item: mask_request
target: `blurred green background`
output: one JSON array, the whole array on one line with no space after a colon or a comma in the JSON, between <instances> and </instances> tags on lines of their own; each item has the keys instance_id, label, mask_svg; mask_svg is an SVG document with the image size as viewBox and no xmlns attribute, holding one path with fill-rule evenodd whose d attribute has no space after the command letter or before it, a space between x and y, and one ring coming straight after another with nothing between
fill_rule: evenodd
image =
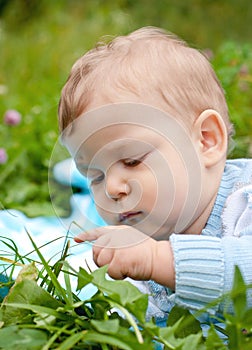
<instances>
[{"instance_id":1,"label":"blurred green background","mask_svg":"<svg viewBox=\"0 0 252 350\"><path fill-rule=\"evenodd\" d=\"M1 208L13 208L20 209L30 216L54 214L48 190L48 168L53 147L58 137L57 114L57 106L61 89L75 60L98 41L103 36L125 34L139 27L149 25L160 26L179 35L191 45L201 50L207 50L211 57L212 63L225 89L231 117L236 129L235 141L236 147L230 157L251 157L252 153L252 32L251 28L252 14L252 2L248 0L154 0L103 0L0 0L0 113L2 117L7 109L17 109L22 115L22 123L16 126L6 126L0 119L0 148L4 148L8 154L8 161L4 164L0 164L0 175L1 193L0 198ZM64 196L64 188L55 183L54 203L58 206L57 212L64 216L69 214L68 200Z\"/></svg>"}]
</instances>

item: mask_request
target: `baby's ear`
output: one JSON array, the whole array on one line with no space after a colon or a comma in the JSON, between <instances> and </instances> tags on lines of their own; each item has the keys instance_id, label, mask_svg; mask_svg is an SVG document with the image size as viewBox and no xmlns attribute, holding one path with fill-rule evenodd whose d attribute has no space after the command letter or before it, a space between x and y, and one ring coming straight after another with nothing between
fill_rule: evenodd
<instances>
[{"instance_id":1,"label":"baby's ear","mask_svg":"<svg viewBox=\"0 0 252 350\"><path fill-rule=\"evenodd\" d=\"M195 140L199 148L200 153L203 158L203 161L206 167L210 167L215 165L222 160L226 159L227 151L227 130L224 122L222 118L219 113L212 109L208 109L203 111L197 119L194 124L194 128L193 133Z\"/></svg>"}]
</instances>

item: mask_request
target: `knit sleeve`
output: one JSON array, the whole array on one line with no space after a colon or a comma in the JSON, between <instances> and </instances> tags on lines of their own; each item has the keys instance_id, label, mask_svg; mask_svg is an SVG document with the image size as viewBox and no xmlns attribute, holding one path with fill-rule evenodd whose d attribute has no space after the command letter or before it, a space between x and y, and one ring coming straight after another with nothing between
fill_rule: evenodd
<instances>
[{"instance_id":1,"label":"knit sleeve","mask_svg":"<svg viewBox=\"0 0 252 350\"><path fill-rule=\"evenodd\" d=\"M249 184L231 195L226 204L222 219L223 231L221 237L216 237L201 235L173 234L170 238L173 251L176 277L176 285L175 302L182 306L193 309L200 309L210 303L216 303L209 310L213 312L219 310L221 311L226 304L225 299L217 304L216 300L232 289L235 264L239 267L246 283L252 283L252 188ZM252 307L252 292L248 296L248 305Z\"/></svg>"},{"instance_id":2,"label":"knit sleeve","mask_svg":"<svg viewBox=\"0 0 252 350\"><path fill-rule=\"evenodd\" d=\"M232 288L234 271L235 265L238 265L247 283L252 283L252 231L251 236L235 237L225 237L221 238L192 235L172 235L170 240L172 245L174 255L176 280L175 303L187 308L194 309L200 309L211 303L213 303L209 309L210 312L214 313L221 310L225 305L225 300L217 300ZM252 295L247 302L252 306Z\"/></svg>"},{"instance_id":3,"label":"knit sleeve","mask_svg":"<svg viewBox=\"0 0 252 350\"><path fill-rule=\"evenodd\" d=\"M200 309L219 298L223 294L224 288L224 275L225 271L224 252L220 238L194 235L173 234L170 238L174 256L175 272L176 276L175 299L175 303L190 309ZM217 308L213 306L210 311L214 312Z\"/></svg>"}]
</instances>

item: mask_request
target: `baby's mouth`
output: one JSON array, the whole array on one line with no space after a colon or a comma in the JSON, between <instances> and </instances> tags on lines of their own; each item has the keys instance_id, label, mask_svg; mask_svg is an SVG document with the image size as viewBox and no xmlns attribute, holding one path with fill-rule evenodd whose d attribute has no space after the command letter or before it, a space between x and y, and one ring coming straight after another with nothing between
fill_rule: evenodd
<instances>
[{"instance_id":1,"label":"baby's mouth","mask_svg":"<svg viewBox=\"0 0 252 350\"><path fill-rule=\"evenodd\" d=\"M119 216L119 222L121 223L126 222L132 220L134 221L138 216L142 214L142 212L141 211L137 211L135 212L130 212L120 213Z\"/></svg>"}]
</instances>

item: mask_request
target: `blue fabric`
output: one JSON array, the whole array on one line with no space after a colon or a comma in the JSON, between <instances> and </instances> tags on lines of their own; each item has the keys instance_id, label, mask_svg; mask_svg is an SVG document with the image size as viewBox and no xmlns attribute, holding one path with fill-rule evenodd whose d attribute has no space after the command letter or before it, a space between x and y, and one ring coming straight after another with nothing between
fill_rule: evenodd
<instances>
[{"instance_id":1,"label":"blue fabric","mask_svg":"<svg viewBox=\"0 0 252 350\"><path fill-rule=\"evenodd\" d=\"M9 279L8 277L2 274L0 274L0 302L2 302L2 301L7 294L8 294L9 289L10 288L6 286L9 285L10 280Z\"/></svg>"},{"instance_id":2,"label":"blue fabric","mask_svg":"<svg viewBox=\"0 0 252 350\"><path fill-rule=\"evenodd\" d=\"M0 211L0 256L10 259L15 259L15 253L8 245L13 246L13 241L16 245L20 255L28 254L29 257L39 260L35 253L32 245L27 234L28 231L45 258L54 260L59 259L67 236L71 242L70 255L68 259L70 265L78 270L79 266L84 264L85 259L90 259L91 253L91 244L75 244L72 238L83 229L84 230L99 226L105 225L105 223L96 210L94 203L89 193L87 180L79 173L71 159L67 159L55 165L53 172L55 179L60 183L78 188L80 192L72 195L70 199L71 211L71 215L67 218L63 218L55 216L29 218L21 212L16 210L4 210ZM8 265L2 262L0 268L0 274L2 271L2 282L6 282L5 276L10 272ZM88 297L96 290L90 286L86 290L86 294L82 297ZM0 297L6 295L8 288L0 288ZM19 270L15 268L14 276L15 278ZM48 243L55 239L57 240L49 244Z\"/></svg>"}]
</instances>

